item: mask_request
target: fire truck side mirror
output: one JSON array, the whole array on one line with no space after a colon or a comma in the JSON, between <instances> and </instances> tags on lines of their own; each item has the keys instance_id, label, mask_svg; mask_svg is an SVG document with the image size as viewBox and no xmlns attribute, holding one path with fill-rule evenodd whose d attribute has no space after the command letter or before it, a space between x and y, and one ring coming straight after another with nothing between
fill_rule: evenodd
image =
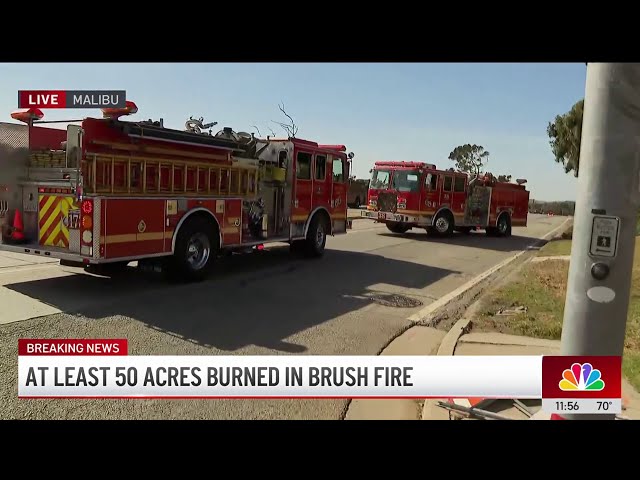
<instances>
[{"instance_id":1,"label":"fire truck side mirror","mask_svg":"<svg viewBox=\"0 0 640 480\"><path fill-rule=\"evenodd\" d=\"M355 156L353 152L349 152L347 156L349 160L352 160L354 157Z\"/></svg>"}]
</instances>

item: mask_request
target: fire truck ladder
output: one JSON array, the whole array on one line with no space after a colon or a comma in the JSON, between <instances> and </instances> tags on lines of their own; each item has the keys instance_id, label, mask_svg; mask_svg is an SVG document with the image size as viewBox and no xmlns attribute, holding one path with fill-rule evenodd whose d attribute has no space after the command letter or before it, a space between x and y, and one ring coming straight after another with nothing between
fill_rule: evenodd
<instances>
[{"instance_id":1,"label":"fire truck ladder","mask_svg":"<svg viewBox=\"0 0 640 480\"><path fill-rule=\"evenodd\" d=\"M220 196L231 195L241 197L250 197L257 195L258 181L258 167L252 163L234 160L231 165L217 165L203 161L184 159L153 159L142 157L99 154L88 154L87 158L85 187L89 193L111 195L170 195L193 196Z\"/></svg>"}]
</instances>

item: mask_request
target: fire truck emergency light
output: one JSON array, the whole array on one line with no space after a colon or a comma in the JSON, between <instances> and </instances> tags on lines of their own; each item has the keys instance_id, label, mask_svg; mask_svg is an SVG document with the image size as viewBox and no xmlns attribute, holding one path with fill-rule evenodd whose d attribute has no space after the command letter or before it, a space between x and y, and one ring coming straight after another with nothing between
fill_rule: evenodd
<instances>
[{"instance_id":1,"label":"fire truck emergency light","mask_svg":"<svg viewBox=\"0 0 640 480\"><path fill-rule=\"evenodd\" d=\"M137 105L133 102L127 100L125 108L105 108L101 110L103 114L103 118L110 118L115 120L122 116L131 115L137 113L138 109Z\"/></svg>"},{"instance_id":2,"label":"fire truck emergency light","mask_svg":"<svg viewBox=\"0 0 640 480\"><path fill-rule=\"evenodd\" d=\"M26 123L30 123L36 120L40 120L44 117L44 113L40 109L36 108L25 108L16 110L11 113L11 117L16 120Z\"/></svg>"},{"instance_id":3,"label":"fire truck emergency light","mask_svg":"<svg viewBox=\"0 0 640 480\"><path fill-rule=\"evenodd\" d=\"M82 209L83 213L87 214L91 214L93 209L93 206L91 201L89 200L84 200L82 203Z\"/></svg>"}]
</instances>

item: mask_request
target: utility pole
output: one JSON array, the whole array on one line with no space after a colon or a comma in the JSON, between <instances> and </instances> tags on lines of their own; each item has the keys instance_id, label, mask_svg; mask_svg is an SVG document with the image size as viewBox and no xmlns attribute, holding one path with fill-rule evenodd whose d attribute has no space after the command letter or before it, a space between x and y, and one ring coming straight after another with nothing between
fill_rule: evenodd
<instances>
[{"instance_id":1,"label":"utility pole","mask_svg":"<svg viewBox=\"0 0 640 480\"><path fill-rule=\"evenodd\" d=\"M587 72L577 198L574 220L573 237L561 346L561 355L622 356L623 352L633 266L637 215L640 202L640 63L588 63ZM562 415L568 419L613 419L612 415Z\"/></svg>"}]
</instances>

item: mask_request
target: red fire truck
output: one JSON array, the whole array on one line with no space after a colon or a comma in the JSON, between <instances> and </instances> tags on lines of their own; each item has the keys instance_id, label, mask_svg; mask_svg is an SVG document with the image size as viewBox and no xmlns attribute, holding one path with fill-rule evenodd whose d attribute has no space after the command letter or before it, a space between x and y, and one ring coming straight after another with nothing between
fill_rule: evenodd
<instances>
[{"instance_id":1,"label":"red fire truck","mask_svg":"<svg viewBox=\"0 0 640 480\"><path fill-rule=\"evenodd\" d=\"M527 226L529 193L525 188L526 179L519 179L515 183L499 181L489 173L471 176L466 173L449 170L438 170L435 165L418 162L375 162L369 189L367 211L362 211L360 216L385 223L390 232L404 233L412 228L424 228L431 234L438 236L450 235L455 231L467 233L483 228L488 236L510 236L512 226Z\"/></svg>"},{"instance_id":2,"label":"red fire truck","mask_svg":"<svg viewBox=\"0 0 640 480\"><path fill-rule=\"evenodd\" d=\"M103 118L87 118L67 126L66 130L43 127L42 112L36 109L14 112L11 117L27 124L0 123L0 250L59 258L63 262L82 264L87 268L102 267L120 268L132 261L161 268L176 277L191 280L201 280L211 271L214 257L224 251L260 250L268 242L285 242L311 256L323 255L327 235L345 234L350 226L347 216L347 195L350 165L353 155L342 145L324 145L296 138L262 139L226 128L212 134L210 128L218 122L203 124L202 119L186 121L186 131L164 128L162 120L137 122L120 120L121 116L138 112L135 104L129 101L124 109L103 111Z\"/></svg>"}]
</instances>

